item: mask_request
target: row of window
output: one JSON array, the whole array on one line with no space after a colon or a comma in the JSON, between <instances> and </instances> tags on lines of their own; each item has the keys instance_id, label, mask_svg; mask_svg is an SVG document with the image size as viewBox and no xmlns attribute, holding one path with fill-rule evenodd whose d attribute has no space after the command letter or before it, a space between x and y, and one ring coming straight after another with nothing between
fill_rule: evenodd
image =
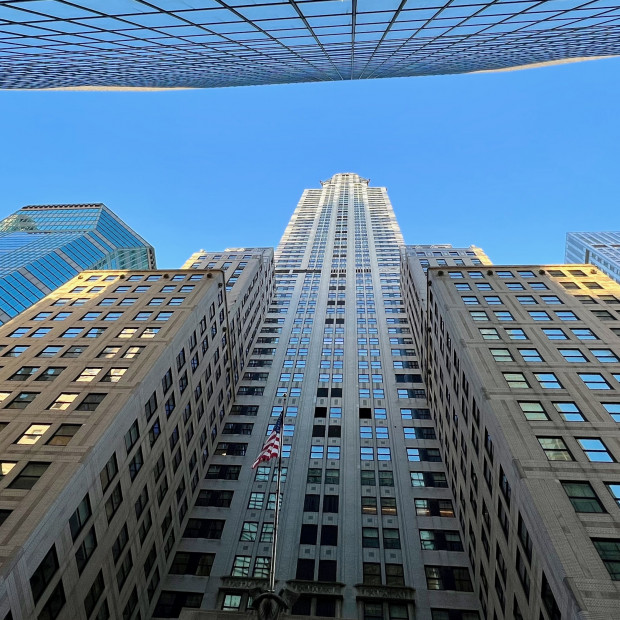
<instances>
[{"instance_id":1,"label":"row of window","mask_svg":"<svg viewBox=\"0 0 620 620\"><path fill-rule=\"evenodd\" d=\"M556 350L562 356L565 361L573 363L587 363L590 361L579 348L560 348ZM608 349L589 349L589 352L597 363L611 363L620 362L620 360L612 350ZM535 348L518 348L517 350L524 362L528 363L541 362L545 361L539 351ZM490 352L496 362L514 362L515 360L510 350L506 348L491 348Z\"/></svg>"},{"instance_id":2,"label":"row of window","mask_svg":"<svg viewBox=\"0 0 620 620\"><path fill-rule=\"evenodd\" d=\"M17 394L14 398L2 406L6 409L24 409L37 398L40 392L28 392L24 391ZM80 397L81 393L61 393L58 397L48 405L45 409L50 410L66 410ZM86 395L82 401L75 407L75 411L94 411L103 400L108 393L91 393ZM0 403L8 399L10 392L0 392Z\"/></svg>"},{"instance_id":3,"label":"row of window","mask_svg":"<svg viewBox=\"0 0 620 620\"><path fill-rule=\"evenodd\" d=\"M65 358L78 358L88 347L88 345L77 345L70 346L59 356ZM35 357L46 358L51 358L59 355L64 346L52 345L43 348ZM96 357L101 358L110 358L115 356L120 352L122 347L118 346L105 346ZM131 359L137 356L144 350L144 346L130 346L120 355L124 359ZM15 346L5 353L2 357L18 357L27 351L31 347L27 346ZM157 332L149 332L149 335L141 336L150 338ZM0 351L6 347L0 346ZM159 330L159 328L150 328L154 330ZM145 330L144 334L148 333Z\"/></svg>"},{"instance_id":4,"label":"row of window","mask_svg":"<svg viewBox=\"0 0 620 620\"><path fill-rule=\"evenodd\" d=\"M576 373L586 387L591 390L612 390L614 389L607 379L600 373ZM533 375L536 380L542 389L565 389L555 373L549 372L534 372ZM532 389L524 373L516 372L502 372L503 375L509 387L516 389ZM611 376L620 383L620 373L611 373Z\"/></svg>"},{"instance_id":5,"label":"row of window","mask_svg":"<svg viewBox=\"0 0 620 620\"><path fill-rule=\"evenodd\" d=\"M599 340L599 338L590 328L570 328L570 333L578 339L583 341L594 340ZM548 340L569 340L569 337L563 329L559 328L542 328L542 333L546 336ZM503 328L503 332L509 340L530 340L523 328ZM483 339L488 340L501 340L500 332L495 328L478 328Z\"/></svg>"},{"instance_id":6,"label":"row of window","mask_svg":"<svg viewBox=\"0 0 620 620\"><path fill-rule=\"evenodd\" d=\"M542 310L536 311L531 310L526 313L535 321L551 321L555 319L546 311ZM582 320L572 311L553 311L556 318L562 321L577 321ZM507 322L515 321L515 317L510 311L504 310L494 310L493 315L498 321ZM483 310L470 310L469 314L474 321L490 321L488 312ZM609 311L603 310L592 310L592 313L600 320L617 320Z\"/></svg>"}]
</instances>

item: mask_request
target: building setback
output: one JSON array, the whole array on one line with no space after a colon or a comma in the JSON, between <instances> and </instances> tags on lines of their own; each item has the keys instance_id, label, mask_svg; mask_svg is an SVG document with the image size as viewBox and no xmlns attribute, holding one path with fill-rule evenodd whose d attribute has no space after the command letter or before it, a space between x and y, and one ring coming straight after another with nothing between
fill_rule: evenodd
<instances>
[{"instance_id":1,"label":"building setback","mask_svg":"<svg viewBox=\"0 0 620 620\"><path fill-rule=\"evenodd\" d=\"M449 258L439 267L432 253L418 247L406 249L403 283L408 309L417 315L416 343L427 352L423 357L430 404L465 544L474 569L474 583L485 617L552 620L575 618L609 619L617 617L620 598L620 438L617 425L620 421L620 374L618 312L620 286L591 265L503 266L468 267Z\"/></svg>"},{"instance_id":2,"label":"building setback","mask_svg":"<svg viewBox=\"0 0 620 620\"><path fill-rule=\"evenodd\" d=\"M590 263L596 266L604 273L616 281L620 283L620 232L574 232L567 234L565 259L567 263Z\"/></svg>"},{"instance_id":3,"label":"building setback","mask_svg":"<svg viewBox=\"0 0 620 620\"><path fill-rule=\"evenodd\" d=\"M73 204L69 205L37 205L24 207L0 222L0 324L9 320L85 269L155 269L155 256L153 248L103 204Z\"/></svg>"}]
</instances>

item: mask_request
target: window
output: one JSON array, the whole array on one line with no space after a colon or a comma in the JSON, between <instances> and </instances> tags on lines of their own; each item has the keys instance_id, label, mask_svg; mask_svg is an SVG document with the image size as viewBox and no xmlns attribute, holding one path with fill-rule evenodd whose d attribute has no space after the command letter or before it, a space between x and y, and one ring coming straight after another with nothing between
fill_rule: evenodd
<instances>
[{"instance_id":1,"label":"window","mask_svg":"<svg viewBox=\"0 0 620 620\"><path fill-rule=\"evenodd\" d=\"M512 314L508 311L494 311L494 314L498 321L514 321L514 318Z\"/></svg>"},{"instance_id":2,"label":"window","mask_svg":"<svg viewBox=\"0 0 620 620\"><path fill-rule=\"evenodd\" d=\"M528 339L523 329L517 328L505 328L505 331L510 340L526 340Z\"/></svg>"},{"instance_id":3,"label":"window","mask_svg":"<svg viewBox=\"0 0 620 620\"><path fill-rule=\"evenodd\" d=\"M568 422L581 422L586 421L582 413L576 403L572 402L554 402L553 405L563 419Z\"/></svg>"},{"instance_id":4,"label":"window","mask_svg":"<svg viewBox=\"0 0 620 620\"><path fill-rule=\"evenodd\" d=\"M85 368L80 374L74 381L79 382L90 382L101 372L102 368Z\"/></svg>"},{"instance_id":5,"label":"window","mask_svg":"<svg viewBox=\"0 0 620 620\"><path fill-rule=\"evenodd\" d=\"M612 539L591 539L599 555L611 577L611 579L615 581L620 580L620 540Z\"/></svg>"},{"instance_id":6,"label":"window","mask_svg":"<svg viewBox=\"0 0 620 620\"><path fill-rule=\"evenodd\" d=\"M575 321L580 319L571 311L555 311L556 316L561 320L564 321Z\"/></svg>"},{"instance_id":7,"label":"window","mask_svg":"<svg viewBox=\"0 0 620 620\"><path fill-rule=\"evenodd\" d=\"M590 351L600 363L612 363L620 361L616 355L609 349L590 349Z\"/></svg>"},{"instance_id":8,"label":"window","mask_svg":"<svg viewBox=\"0 0 620 620\"><path fill-rule=\"evenodd\" d=\"M574 459L567 447L564 441L561 437L537 437L538 440L548 460L553 461L573 461Z\"/></svg>"},{"instance_id":9,"label":"window","mask_svg":"<svg viewBox=\"0 0 620 620\"><path fill-rule=\"evenodd\" d=\"M578 339L583 340L598 340L598 338L591 329L581 328L576 329L571 329L571 331Z\"/></svg>"},{"instance_id":10,"label":"window","mask_svg":"<svg viewBox=\"0 0 620 620\"><path fill-rule=\"evenodd\" d=\"M509 387L516 389L526 389L530 387L525 377L522 373L510 373L504 372L503 375Z\"/></svg>"},{"instance_id":11,"label":"window","mask_svg":"<svg viewBox=\"0 0 620 620\"><path fill-rule=\"evenodd\" d=\"M427 584L428 590L453 590L470 592L473 591L468 569L464 567L434 566L425 566Z\"/></svg>"},{"instance_id":12,"label":"window","mask_svg":"<svg viewBox=\"0 0 620 620\"><path fill-rule=\"evenodd\" d=\"M132 346L127 349L127 351L121 356L125 359L132 359L136 357L143 351L144 347L140 346Z\"/></svg>"},{"instance_id":13,"label":"window","mask_svg":"<svg viewBox=\"0 0 620 620\"><path fill-rule=\"evenodd\" d=\"M590 462L615 462L615 460L608 450L604 443L600 439L594 438L578 438L577 440Z\"/></svg>"},{"instance_id":14,"label":"window","mask_svg":"<svg viewBox=\"0 0 620 620\"><path fill-rule=\"evenodd\" d=\"M106 464L104 468L100 473L100 479L102 490L104 494L108 487L118 472L118 468L117 463L116 456L117 455L113 454Z\"/></svg>"},{"instance_id":15,"label":"window","mask_svg":"<svg viewBox=\"0 0 620 620\"><path fill-rule=\"evenodd\" d=\"M62 348L61 346L46 346L36 357L49 358L54 357L59 353Z\"/></svg>"},{"instance_id":16,"label":"window","mask_svg":"<svg viewBox=\"0 0 620 620\"><path fill-rule=\"evenodd\" d=\"M508 349L502 348L494 348L490 350L495 362L513 362L514 358Z\"/></svg>"},{"instance_id":17,"label":"window","mask_svg":"<svg viewBox=\"0 0 620 620\"><path fill-rule=\"evenodd\" d=\"M362 527L362 547L367 548L379 548L379 532L377 528L367 527Z\"/></svg>"},{"instance_id":18,"label":"window","mask_svg":"<svg viewBox=\"0 0 620 620\"><path fill-rule=\"evenodd\" d=\"M110 368L102 378L100 382L108 382L115 383L120 381L120 380L127 370L126 368Z\"/></svg>"},{"instance_id":19,"label":"window","mask_svg":"<svg viewBox=\"0 0 620 620\"><path fill-rule=\"evenodd\" d=\"M578 375L587 387L591 390L610 390L611 386L600 373L578 373Z\"/></svg>"},{"instance_id":20,"label":"window","mask_svg":"<svg viewBox=\"0 0 620 620\"><path fill-rule=\"evenodd\" d=\"M459 551L463 551L463 546L458 531L440 530L420 530L420 538L421 548L425 550L438 550Z\"/></svg>"},{"instance_id":21,"label":"window","mask_svg":"<svg viewBox=\"0 0 620 620\"><path fill-rule=\"evenodd\" d=\"M500 340L500 337L496 328L479 328L479 331L483 339L488 340Z\"/></svg>"},{"instance_id":22,"label":"window","mask_svg":"<svg viewBox=\"0 0 620 620\"><path fill-rule=\"evenodd\" d=\"M75 556L78 572L81 574L95 550L97 546L97 540L94 525L86 535L77 549Z\"/></svg>"},{"instance_id":23,"label":"window","mask_svg":"<svg viewBox=\"0 0 620 620\"><path fill-rule=\"evenodd\" d=\"M39 367L29 366L22 367L8 379L14 381L25 381L33 375L39 370Z\"/></svg>"},{"instance_id":24,"label":"window","mask_svg":"<svg viewBox=\"0 0 620 620\"><path fill-rule=\"evenodd\" d=\"M127 453L129 453L138 440L140 435L137 421L136 419L127 432L124 437L126 449Z\"/></svg>"},{"instance_id":25,"label":"window","mask_svg":"<svg viewBox=\"0 0 620 620\"><path fill-rule=\"evenodd\" d=\"M99 358L112 358L120 351L121 347L117 346L107 346L96 356Z\"/></svg>"},{"instance_id":26,"label":"window","mask_svg":"<svg viewBox=\"0 0 620 620\"><path fill-rule=\"evenodd\" d=\"M614 421L620 422L620 403L602 403L604 408L611 416Z\"/></svg>"},{"instance_id":27,"label":"window","mask_svg":"<svg viewBox=\"0 0 620 620\"><path fill-rule=\"evenodd\" d=\"M549 321L552 319L546 311L528 311L528 313L533 320L536 321Z\"/></svg>"},{"instance_id":28,"label":"window","mask_svg":"<svg viewBox=\"0 0 620 620\"><path fill-rule=\"evenodd\" d=\"M549 420L549 418L541 403L537 401L530 402L526 401L519 401L519 405L525 417L529 421L542 421Z\"/></svg>"},{"instance_id":29,"label":"window","mask_svg":"<svg viewBox=\"0 0 620 620\"><path fill-rule=\"evenodd\" d=\"M568 338L562 329L556 328L546 328L542 330L549 340L567 340Z\"/></svg>"},{"instance_id":30,"label":"window","mask_svg":"<svg viewBox=\"0 0 620 620\"><path fill-rule=\"evenodd\" d=\"M534 348L530 349L518 349L525 363L531 363L542 362L544 361L538 350Z\"/></svg>"},{"instance_id":31,"label":"window","mask_svg":"<svg viewBox=\"0 0 620 620\"><path fill-rule=\"evenodd\" d=\"M400 539L399 534L399 530L395 528L387 528L383 527L383 545L385 549L400 549L401 547Z\"/></svg>"},{"instance_id":32,"label":"window","mask_svg":"<svg viewBox=\"0 0 620 620\"><path fill-rule=\"evenodd\" d=\"M587 513L601 513L606 512L602 504L591 486L588 482L567 482L563 481L561 484L576 512Z\"/></svg>"},{"instance_id":33,"label":"window","mask_svg":"<svg viewBox=\"0 0 620 620\"><path fill-rule=\"evenodd\" d=\"M620 507L620 484L618 483L606 483L606 485L617 505Z\"/></svg>"},{"instance_id":34,"label":"window","mask_svg":"<svg viewBox=\"0 0 620 620\"><path fill-rule=\"evenodd\" d=\"M563 386L562 386L554 373L534 373L535 378L543 389L563 389Z\"/></svg>"},{"instance_id":35,"label":"window","mask_svg":"<svg viewBox=\"0 0 620 620\"><path fill-rule=\"evenodd\" d=\"M63 446L67 445L79 430L82 426L78 424L61 424L60 426L47 442L47 445Z\"/></svg>"},{"instance_id":36,"label":"window","mask_svg":"<svg viewBox=\"0 0 620 620\"><path fill-rule=\"evenodd\" d=\"M16 397L5 406L8 409L23 409L27 407L36 397L40 393L30 392L20 392Z\"/></svg>"},{"instance_id":37,"label":"window","mask_svg":"<svg viewBox=\"0 0 620 620\"><path fill-rule=\"evenodd\" d=\"M29 462L13 480L9 485L9 488L16 489L31 489L45 472L51 463L46 462Z\"/></svg>"},{"instance_id":38,"label":"window","mask_svg":"<svg viewBox=\"0 0 620 620\"><path fill-rule=\"evenodd\" d=\"M558 349L559 352L564 358L567 362L576 363L585 363L588 361L583 354L580 349Z\"/></svg>"},{"instance_id":39,"label":"window","mask_svg":"<svg viewBox=\"0 0 620 620\"><path fill-rule=\"evenodd\" d=\"M475 321L488 321L489 319L487 313L484 311L469 311L471 318Z\"/></svg>"},{"instance_id":40,"label":"window","mask_svg":"<svg viewBox=\"0 0 620 620\"><path fill-rule=\"evenodd\" d=\"M92 394L88 394L76 408L76 411L94 411L103 400L107 394L93 393Z\"/></svg>"},{"instance_id":41,"label":"window","mask_svg":"<svg viewBox=\"0 0 620 620\"><path fill-rule=\"evenodd\" d=\"M46 588L52 580L59 567L58 557L54 544L52 546L30 578L30 584L35 604L39 601Z\"/></svg>"},{"instance_id":42,"label":"window","mask_svg":"<svg viewBox=\"0 0 620 620\"><path fill-rule=\"evenodd\" d=\"M517 295L516 298L518 302L522 305L535 305L538 303L537 302L533 296L529 295Z\"/></svg>"},{"instance_id":43,"label":"window","mask_svg":"<svg viewBox=\"0 0 620 620\"><path fill-rule=\"evenodd\" d=\"M485 296L484 298L487 304L492 305L503 305L503 303L502 299L498 296ZM480 283L476 286L480 287Z\"/></svg>"}]
</instances>

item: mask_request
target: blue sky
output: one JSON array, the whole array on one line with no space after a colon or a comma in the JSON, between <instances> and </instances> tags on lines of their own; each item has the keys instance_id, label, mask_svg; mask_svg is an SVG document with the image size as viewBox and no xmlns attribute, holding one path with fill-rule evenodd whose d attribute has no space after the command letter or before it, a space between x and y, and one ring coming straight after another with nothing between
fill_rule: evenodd
<instances>
[{"instance_id":1,"label":"blue sky","mask_svg":"<svg viewBox=\"0 0 620 620\"><path fill-rule=\"evenodd\" d=\"M335 172L356 172L371 179L371 185L386 185L407 243L479 244L497 264L562 262L565 232L572 230L620 230L619 188L620 116L620 58L522 71L488 74L166 92L1 92L0 218L27 204L104 202L155 246L160 267L178 267L196 249L219 250L229 246L276 246L304 187L316 187Z\"/></svg>"}]
</instances>

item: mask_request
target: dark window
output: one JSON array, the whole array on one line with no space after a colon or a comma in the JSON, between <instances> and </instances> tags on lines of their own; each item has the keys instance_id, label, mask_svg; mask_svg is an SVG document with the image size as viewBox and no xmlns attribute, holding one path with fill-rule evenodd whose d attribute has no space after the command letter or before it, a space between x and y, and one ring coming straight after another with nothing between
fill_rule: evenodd
<instances>
[{"instance_id":1,"label":"dark window","mask_svg":"<svg viewBox=\"0 0 620 620\"><path fill-rule=\"evenodd\" d=\"M298 559L297 562L296 579L311 581L314 580L314 569L315 561L312 559Z\"/></svg>"},{"instance_id":2,"label":"dark window","mask_svg":"<svg viewBox=\"0 0 620 620\"><path fill-rule=\"evenodd\" d=\"M319 510L320 496L315 494L306 494L304 502L304 512L318 512Z\"/></svg>"},{"instance_id":3,"label":"dark window","mask_svg":"<svg viewBox=\"0 0 620 620\"><path fill-rule=\"evenodd\" d=\"M35 604L41 597L47 586L52 580L59 567L58 557L54 544L47 553L33 574L30 579L30 584Z\"/></svg>"},{"instance_id":4,"label":"dark window","mask_svg":"<svg viewBox=\"0 0 620 620\"><path fill-rule=\"evenodd\" d=\"M313 545L316 544L318 528L317 524L302 524L300 534L300 544L309 544Z\"/></svg>"}]
</instances>

